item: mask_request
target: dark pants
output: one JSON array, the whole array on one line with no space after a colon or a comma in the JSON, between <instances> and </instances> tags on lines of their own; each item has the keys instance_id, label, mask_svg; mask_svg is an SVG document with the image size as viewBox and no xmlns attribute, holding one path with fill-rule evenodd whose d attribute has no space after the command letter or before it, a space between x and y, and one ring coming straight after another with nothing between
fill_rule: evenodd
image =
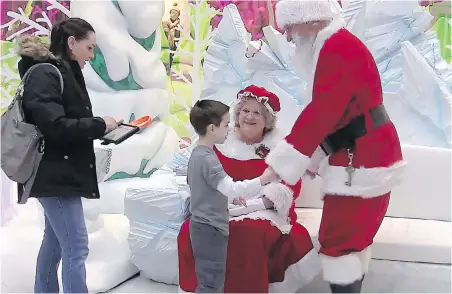
<instances>
[{"instance_id":1,"label":"dark pants","mask_svg":"<svg viewBox=\"0 0 452 294\"><path fill-rule=\"evenodd\" d=\"M59 293L59 285L57 277L57 270L61 259L62 261L62 280L64 293L87 293L85 262L88 255L88 236L84 218L82 202L80 197L47 197L38 199L44 209L45 221L45 227L43 241L38 256L36 270L35 285L34 289L35 293Z\"/></svg>"},{"instance_id":2,"label":"dark pants","mask_svg":"<svg viewBox=\"0 0 452 294\"><path fill-rule=\"evenodd\" d=\"M195 268L198 284L195 293L223 293L224 289L226 266L227 254L228 236L214 227L209 225L191 221L190 224L190 236L195 262Z\"/></svg>"}]
</instances>

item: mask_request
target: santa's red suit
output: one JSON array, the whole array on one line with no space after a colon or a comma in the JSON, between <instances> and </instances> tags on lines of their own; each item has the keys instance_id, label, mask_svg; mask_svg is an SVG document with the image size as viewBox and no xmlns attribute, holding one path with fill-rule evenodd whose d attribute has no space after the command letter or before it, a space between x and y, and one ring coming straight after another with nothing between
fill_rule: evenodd
<instances>
[{"instance_id":1,"label":"santa's red suit","mask_svg":"<svg viewBox=\"0 0 452 294\"><path fill-rule=\"evenodd\" d=\"M317 252L314 248L308 231L297 222L294 203L289 211L289 217L282 218L275 210L263 210L250 213L239 217L231 218L230 224L225 287L224 291L228 293L261 293L274 292L294 293L313 279L320 271L320 263ZM251 179L260 176L268 166L262 158L257 155L256 149L263 145L271 150L277 142L285 138L278 134L277 130L273 130L265 136L261 143L253 145L248 145L237 139L235 133L229 134L227 141L216 148L216 153L226 172L235 180ZM178 239L179 269L179 283L181 292L195 292L197 283L194 260L190 243L189 228L189 219L182 226ZM301 187L301 180L291 187L295 199L298 195Z\"/></svg>"},{"instance_id":2,"label":"santa's red suit","mask_svg":"<svg viewBox=\"0 0 452 294\"><path fill-rule=\"evenodd\" d=\"M360 40L344 28L345 22L329 10L327 1L297 0L280 0L275 8L278 26L287 28L294 24L300 24L312 21L334 19L318 33L314 43L312 66L314 70L312 79L308 87L313 98L297 119L290 134L275 147L269 154L265 161L288 183L296 183L308 169L319 173L322 178L322 188L324 204L319 236L321 246L320 253L324 277L330 284L349 285L361 280L367 269L370 258L370 246L387 210L391 191L400 181L404 165L399 139L393 123L388 119L381 125L375 124L380 119L373 114L384 114L382 91L379 73L375 62L370 52ZM353 148L336 150L325 160L326 154L320 146L328 136L347 126L359 117L363 118L365 133L357 138ZM350 179L346 168L350 163L355 169Z\"/></svg>"}]
</instances>

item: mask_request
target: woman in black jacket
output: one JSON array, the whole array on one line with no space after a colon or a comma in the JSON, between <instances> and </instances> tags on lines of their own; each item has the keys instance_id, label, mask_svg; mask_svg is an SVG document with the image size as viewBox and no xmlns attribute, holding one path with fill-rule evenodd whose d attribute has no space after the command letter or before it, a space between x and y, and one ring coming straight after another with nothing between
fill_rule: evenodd
<instances>
[{"instance_id":1,"label":"woman in black jacket","mask_svg":"<svg viewBox=\"0 0 452 294\"><path fill-rule=\"evenodd\" d=\"M18 40L18 53L21 57L19 64L19 72L22 78L29 68L38 63L47 63L33 69L24 85L23 100L24 115L27 121L37 126L44 138L44 153L30 190L30 197L36 197L42 205L45 215L45 228L43 240L38 256L34 289L36 293L58 293L57 267L62 258L62 271L63 291L67 293L87 293L85 263L88 253L88 237L84 217L81 197L92 199L100 198L97 180L93 140L116 128L119 122L111 117L93 117L92 108L81 69L87 61L93 57L96 44L96 38L94 30L90 24L80 18L71 18L53 26L51 34L51 44L49 48L35 37L25 35ZM64 85L62 95L59 74L49 63L57 67L63 77Z\"/></svg>"}]
</instances>

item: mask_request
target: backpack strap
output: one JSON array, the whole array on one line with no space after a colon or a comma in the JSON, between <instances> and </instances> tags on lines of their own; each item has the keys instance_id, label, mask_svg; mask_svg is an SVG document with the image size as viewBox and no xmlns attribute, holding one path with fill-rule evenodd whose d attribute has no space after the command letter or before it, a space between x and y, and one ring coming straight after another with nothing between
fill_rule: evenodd
<instances>
[{"instance_id":1,"label":"backpack strap","mask_svg":"<svg viewBox=\"0 0 452 294\"><path fill-rule=\"evenodd\" d=\"M13 104L19 103L20 114L19 112L19 114L21 119L23 120L24 118L22 107L23 93L24 89L24 85L27 81L32 71L39 66L51 66L55 69L58 74L60 82L61 91L61 95L63 94L64 88L64 81L62 75L60 71L57 67L50 63L40 63L34 65L27 70L22 79L18 87L17 88L15 96L9 105L8 109L10 109L15 105Z\"/></svg>"},{"instance_id":2,"label":"backpack strap","mask_svg":"<svg viewBox=\"0 0 452 294\"><path fill-rule=\"evenodd\" d=\"M44 66L44 65L53 67L58 74L60 82L61 92L61 94L63 94L64 88L64 81L61 73L59 69L54 65L50 63L38 63L29 68L23 77L21 83L25 84L33 70L38 67L40 66Z\"/></svg>"}]
</instances>

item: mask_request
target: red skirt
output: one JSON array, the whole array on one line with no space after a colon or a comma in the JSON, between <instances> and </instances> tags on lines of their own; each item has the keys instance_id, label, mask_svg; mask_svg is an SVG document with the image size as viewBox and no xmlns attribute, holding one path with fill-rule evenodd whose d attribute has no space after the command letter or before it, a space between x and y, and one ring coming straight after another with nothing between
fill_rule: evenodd
<instances>
[{"instance_id":1,"label":"red skirt","mask_svg":"<svg viewBox=\"0 0 452 294\"><path fill-rule=\"evenodd\" d=\"M318 272L312 261L314 255L313 246L309 233L302 225L295 223L292 228L290 234L282 234L279 229L266 220L243 219L243 220L230 222L230 229L225 286L224 291L228 293L268 293L270 283L281 282L285 279L285 272L291 265L300 264L304 257L309 253L310 261L299 267L301 271L310 271L306 274L313 278ZM179 284L181 289L186 292L194 292L197 284L194 261L191 246L189 232L189 219L182 226L178 238L179 270ZM294 281L301 288L301 283L309 278L304 277L300 282ZM300 277L300 272L295 275Z\"/></svg>"}]
</instances>

